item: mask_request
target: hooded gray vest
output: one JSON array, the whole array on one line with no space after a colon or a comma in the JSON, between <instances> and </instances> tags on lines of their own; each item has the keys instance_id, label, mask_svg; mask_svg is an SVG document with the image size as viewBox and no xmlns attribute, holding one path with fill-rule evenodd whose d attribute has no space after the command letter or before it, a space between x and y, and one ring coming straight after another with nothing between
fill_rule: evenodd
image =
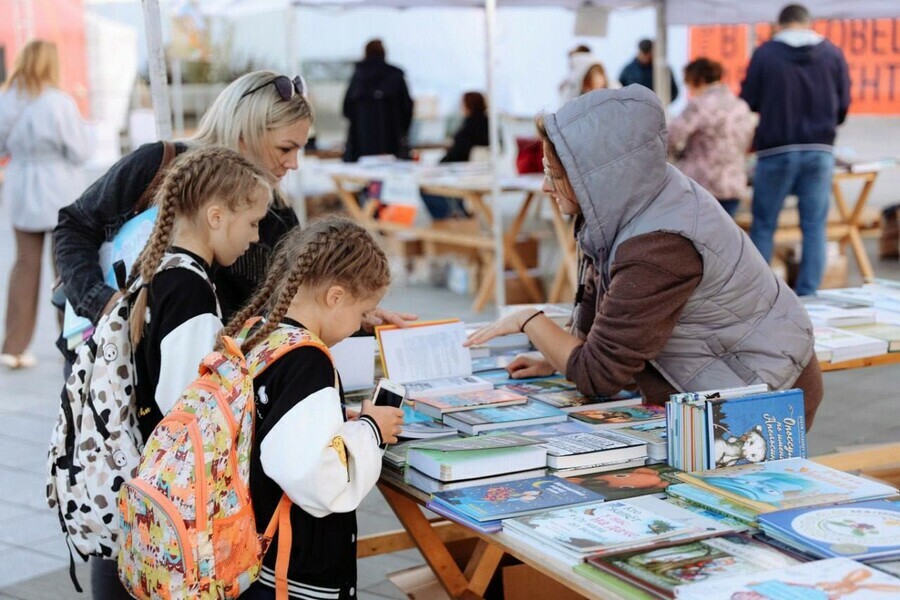
<instances>
[{"instance_id":1,"label":"hooded gray vest","mask_svg":"<svg viewBox=\"0 0 900 600\"><path fill-rule=\"evenodd\" d=\"M633 85L621 90L602 90L585 95L545 118L545 124L575 192L585 220L578 241L600 274L599 293L605 293L617 246L638 235L658 231L675 233L690 239L703 261L703 277L688 301L667 343L652 363L677 390L695 391L765 382L775 390L791 386L813 355L813 330L805 309L784 282L774 275L748 238L708 192L665 161L665 121L661 106L652 91Z\"/></svg>"}]
</instances>

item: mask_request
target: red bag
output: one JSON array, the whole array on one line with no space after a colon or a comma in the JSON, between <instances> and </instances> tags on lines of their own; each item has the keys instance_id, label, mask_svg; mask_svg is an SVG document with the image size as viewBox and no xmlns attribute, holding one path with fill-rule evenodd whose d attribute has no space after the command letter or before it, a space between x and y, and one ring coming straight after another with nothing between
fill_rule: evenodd
<instances>
[{"instance_id":1,"label":"red bag","mask_svg":"<svg viewBox=\"0 0 900 600\"><path fill-rule=\"evenodd\" d=\"M516 167L519 174L539 173L543 173L543 156L542 141L538 138L532 138L518 137L516 141L518 153L516 160Z\"/></svg>"}]
</instances>

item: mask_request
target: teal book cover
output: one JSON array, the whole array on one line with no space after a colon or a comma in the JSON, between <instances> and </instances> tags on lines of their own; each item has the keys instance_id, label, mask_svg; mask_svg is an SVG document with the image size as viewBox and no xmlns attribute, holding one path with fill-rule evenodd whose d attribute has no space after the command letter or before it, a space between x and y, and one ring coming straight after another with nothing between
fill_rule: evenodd
<instances>
[{"instance_id":1,"label":"teal book cover","mask_svg":"<svg viewBox=\"0 0 900 600\"><path fill-rule=\"evenodd\" d=\"M487 408L464 411L453 414L452 418L466 424L473 425L507 423L537 419L548 417L558 417L560 421L566 420L566 413L540 402L529 400L524 404L492 408Z\"/></svg>"},{"instance_id":2,"label":"teal book cover","mask_svg":"<svg viewBox=\"0 0 900 600\"><path fill-rule=\"evenodd\" d=\"M441 503L453 510L478 521L503 519L548 509L604 500L603 496L560 478L549 476L495 484L482 485L434 493L433 500Z\"/></svg>"}]
</instances>

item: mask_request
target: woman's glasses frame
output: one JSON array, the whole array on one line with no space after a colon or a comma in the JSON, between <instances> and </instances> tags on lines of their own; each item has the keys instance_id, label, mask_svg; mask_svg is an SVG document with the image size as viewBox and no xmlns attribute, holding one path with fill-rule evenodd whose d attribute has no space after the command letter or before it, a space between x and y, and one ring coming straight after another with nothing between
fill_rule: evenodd
<instances>
[{"instance_id":1,"label":"woman's glasses frame","mask_svg":"<svg viewBox=\"0 0 900 600\"><path fill-rule=\"evenodd\" d=\"M291 79L287 76L283 75L279 75L274 78L266 82L243 93L239 100L269 85L274 85L277 92L283 101L289 101L294 97L295 93L305 98L305 83L302 77L298 75Z\"/></svg>"}]
</instances>

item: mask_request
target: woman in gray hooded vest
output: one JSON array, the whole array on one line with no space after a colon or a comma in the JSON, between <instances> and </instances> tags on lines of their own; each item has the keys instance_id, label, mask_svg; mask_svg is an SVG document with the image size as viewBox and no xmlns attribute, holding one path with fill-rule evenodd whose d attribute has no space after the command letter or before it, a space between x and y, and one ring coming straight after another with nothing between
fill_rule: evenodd
<instances>
[{"instance_id":1,"label":"woman in gray hooded vest","mask_svg":"<svg viewBox=\"0 0 900 600\"><path fill-rule=\"evenodd\" d=\"M522 310L474 333L466 343L475 344L512 332L524 331L540 353L520 356L506 368L516 378L562 373L587 395L610 395L635 382L648 403L661 404L675 391L694 391L766 383L771 389L802 388L805 395L807 429L822 398L822 376L813 350L813 328L800 301L782 280L776 277L744 232L739 229L708 191L667 163L665 114L655 93L636 84L620 90L598 90L577 98L554 113L538 117L538 129L543 142L545 177L543 190L554 197L563 213L576 216L581 276L571 334L534 309Z\"/></svg>"}]
</instances>

